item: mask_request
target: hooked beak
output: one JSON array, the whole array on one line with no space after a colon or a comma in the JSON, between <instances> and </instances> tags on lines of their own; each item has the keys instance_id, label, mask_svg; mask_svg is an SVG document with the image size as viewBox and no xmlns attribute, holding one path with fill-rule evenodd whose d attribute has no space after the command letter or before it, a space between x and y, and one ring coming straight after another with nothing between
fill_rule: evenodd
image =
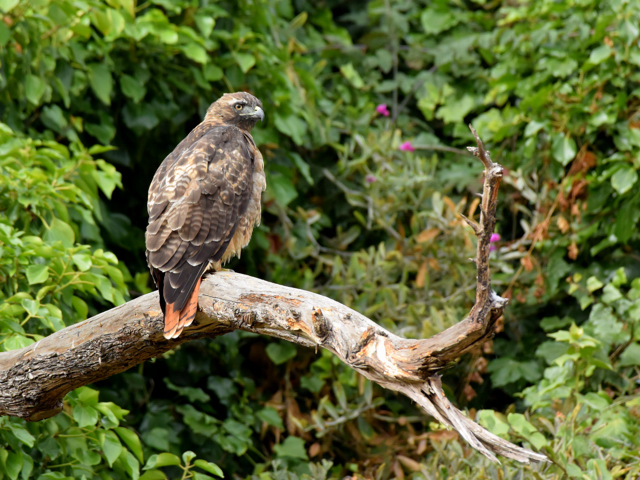
<instances>
[{"instance_id":1,"label":"hooked beak","mask_svg":"<svg viewBox=\"0 0 640 480\"><path fill-rule=\"evenodd\" d=\"M264 112L262 108L258 106L255 106L254 111L247 116L249 116L259 118L261 122L262 121L264 120Z\"/></svg>"}]
</instances>

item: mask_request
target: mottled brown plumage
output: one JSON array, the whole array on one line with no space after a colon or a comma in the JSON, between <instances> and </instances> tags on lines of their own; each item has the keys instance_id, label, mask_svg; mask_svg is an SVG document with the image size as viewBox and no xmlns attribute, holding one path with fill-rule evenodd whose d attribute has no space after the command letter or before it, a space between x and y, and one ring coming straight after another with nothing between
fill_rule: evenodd
<instances>
[{"instance_id":1,"label":"mottled brown plumage","mask_svg":"<svg viewBox=\"0 0 640 480\"><path fill-rule=\"evenodd\" d=\"M210 264L216 269L234 255L240 256L240 251L249 241L254 225L259 224L261 210L260 199L266 185L262 157L250 134L251 129L264 115L261 102L249 93L240 92L224 95L209 107L204 120L167 156L158 169L150 186L148 200L149 223L146 233L147 261L153 278L159 290L161 307L165 315L164 337L176 338L186 326L190 325L195 316L201 277Z\"/></svg>"}]
</instances>

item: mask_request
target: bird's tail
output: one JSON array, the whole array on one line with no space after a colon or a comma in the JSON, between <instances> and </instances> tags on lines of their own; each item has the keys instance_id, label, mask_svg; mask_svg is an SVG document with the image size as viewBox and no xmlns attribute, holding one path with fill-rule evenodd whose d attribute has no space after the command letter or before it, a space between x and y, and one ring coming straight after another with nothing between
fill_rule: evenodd
<instances>
[{"instance_id":1,"label":"bird's tail","mask_svg":"<svg viewBox=\"0 0 640 480\"><path fill-rule=\"evenodd\" d=\"M199 290L201 282L201 278L199 278L192 292L183 308L180 310L174 310L174 304L167 304L166 307L164 321L164 337L167 339L174 339L178 337L184 328L189 326L193 321L197 311Z\"/></svg>"}]
</instances>

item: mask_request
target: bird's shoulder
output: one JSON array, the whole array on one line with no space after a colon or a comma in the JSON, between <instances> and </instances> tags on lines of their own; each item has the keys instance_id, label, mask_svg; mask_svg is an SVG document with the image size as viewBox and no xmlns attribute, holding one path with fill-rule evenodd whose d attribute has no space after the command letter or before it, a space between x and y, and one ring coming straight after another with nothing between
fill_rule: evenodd
<instances>
[{"instance_id":1,"label":"bird's shoulder","mask_svg":"<svg viewBox=\"0 0 640 480\"><path fill-rule=\"evenodd\" d=\"M246 158L250 160L255 154L256 146L250 135L233 125L217 124L208 124L203 122L191 131L188 136L179 143L171 154L166 158L161 167L165 165L167 175L171 169L179 169L183 166L196 165L201 162L216 163L222 160Z\"/></svg>"},{"instance_id":2,"label":"bird's shoulder","mask_svg":"<svg viewBox=\"0 0 640 480\"><path fill-rule=\"evenodd\" d=\"M208 124L203 122L191 131L188 135L160 165L150 185L148 205L148 210L163 210L167 202L174 202L195 190L200 190L204 194L214 193L226 179L229 168L239 171L231 177L245 176L239 173L253 164L257 150L251 136L236 126L220 124Z\"/></svg>"}]
</instances>

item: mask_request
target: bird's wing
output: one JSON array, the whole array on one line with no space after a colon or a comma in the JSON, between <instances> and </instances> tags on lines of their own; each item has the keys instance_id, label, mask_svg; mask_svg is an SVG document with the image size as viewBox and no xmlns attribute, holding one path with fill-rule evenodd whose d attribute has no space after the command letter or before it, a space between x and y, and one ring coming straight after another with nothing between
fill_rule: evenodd
<instances>
[{"instance_id":1,"label":"bird's wing","mask_svg":"<svg viewBox=\"0 0 640 480\"><path fill-rule=\"evenodd\" d=\"M236 230L240 217L246 210L251 194L254 154L253 146L238 128L231 126L212 126L206 127L201 124L168 156L158 170L150 186L148 202L149 220L146 235L147 260L154 279L160 291L161 303L165 312L165 337L169 331L175 338L185 326L191 323L195 314L193 306L195 289L210 260L217 261L221 259ZM180 318L180 311L188 304L193 313L186 318Z\"/></svg>"}]
</instances>

